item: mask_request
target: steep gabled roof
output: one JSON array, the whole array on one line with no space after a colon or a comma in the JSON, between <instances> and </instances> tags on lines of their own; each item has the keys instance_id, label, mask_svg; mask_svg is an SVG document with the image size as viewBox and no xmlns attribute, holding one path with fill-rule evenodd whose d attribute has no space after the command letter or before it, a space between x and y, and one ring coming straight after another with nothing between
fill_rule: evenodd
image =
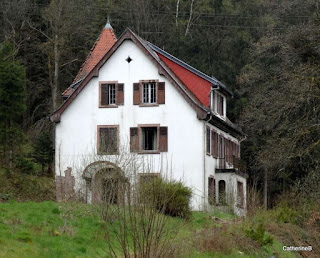
<instances>
[{"instance_id":1,"label":"steep gabled roof","mask_svg":"<svg viewBox=\"0 0 320 258\"><path fill-rule=\"evenodd\" d=\"M128 27L119 38L91 69L87 73L84 77L69 87L71 93L63 104L55 111L50 116L51 121L60 122L61 115L82 90L91 79L99 75L99 70L103 65L113 54L125 40L132 40L147 56L158 68L159 75L164 75L182 95L186 100L196 111L199 119L206 119L211 112L208 104L211 86L218 88L230 94L219 81L204 74L176 58L163 51L159 51L159 49L134 34ZM218 119L220 124L232 130L237 134L241 134L241 131L237 130L232 123Z\"/></svg>"},{"instance_id":2,"label":"steep gabled roof","mask_svg":"<svg viewBox=\"0 0 320 258\"><path fill-rule=\"evenodd\" d=\"M76 86L77 86L78 82L88 75L90 72L98 63L108 51L114 44L117 40L112 27L108 21L101 33L93 46L90 51L85 61L82 65L78 73L73 82L62 94L65 98L66 97L70 96Z\"/></svg>"},{"instance_id":3,"label":"steep gabled roof","mask_svg":"<svg viewBox=\"0 0 320 258\"><path fill-rule=\"evenodd\" d=\"M210 77L200 71L177 58L154 45L149 42L148 41L148 45L156 52L159 57L172 71L184 84L201 102L204 106L209 107L209 94L212 86L218 87L224 94L232 96L232 94L226 87L226 86L219 81L215 77Z\"/></svg>"}]
</instances>

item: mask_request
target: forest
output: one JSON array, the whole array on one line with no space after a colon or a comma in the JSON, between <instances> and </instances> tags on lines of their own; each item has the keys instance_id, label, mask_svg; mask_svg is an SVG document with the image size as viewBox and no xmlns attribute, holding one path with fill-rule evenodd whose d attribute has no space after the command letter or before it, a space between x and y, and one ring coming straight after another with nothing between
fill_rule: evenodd
<instances>
[{"instance_id":1,"label":"forest","mask_svg":"<svg viewBox=\"0 0 320 258\"><path fill-rule=\"evenodd\" d=\"M316 0L266 0L131 0L1 0L0 7L0 161L1 170L9 177L15 174L31 174L41 177L53 177L53 150L52 137L54 129L48 117L62 102L61 94L72 82L85 58L108 18L118 37L127 26L138 35L209 75L218 78L234 92L234 97L228 100L228 117L241 126L246 135L246 140L242 142L241 153L242 159L246 162L249 175L249 186L256 198L260 200L264 197L264 206L271 208L287 193L307 199L320 200L320 123L320 3Z\"/></svg>"}]
</instances>

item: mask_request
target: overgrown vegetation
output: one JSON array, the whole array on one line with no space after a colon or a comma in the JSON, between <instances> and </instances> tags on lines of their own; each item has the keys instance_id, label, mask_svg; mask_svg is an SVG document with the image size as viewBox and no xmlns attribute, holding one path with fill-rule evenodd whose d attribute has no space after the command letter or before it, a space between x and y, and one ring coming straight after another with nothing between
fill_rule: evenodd
<instances>
[{"instance_id":1,"label":"overgrown vegetation","mask_svg":"<svg viewBox=\"0 0 320 258\"><path fill-rule=\"evenodd\" d=\"M0 257L73 257L104 256L109 254L109 238L105 235L107 224L100 218L100 207L76 203L30 202L21 203L13 201L0 204ZM264 257L273 255L277 257L296 257L295 253L282 251L282 245L312 245L313 249L311 253L300 252L301 256L310 255L315 258L320 255L319 245L319 231L314 230L290 223L279 223L274 221L269 211L258 210L254 218L246 219L241 219L222 213L213 213L193 212L187 221L177 218L167 217L169 227L174 227L179 224L184 226L176 228L175 236L170 243L170 254L166 257L221 257L225 256L232 257ZM260 242L256 235L273 238L273 242ZM111 239L113 245L119 245L115 237ZM262 219L266 228L258 228ZM247 234L253 229L260 233ZM132 256L135 250L131 249L127 252ZM121 226L115 220L115 227ZM117 250L121 250L121 246L117 246ZM121 256L121 251L115 254Z\"/></svg>"}]
</instances>

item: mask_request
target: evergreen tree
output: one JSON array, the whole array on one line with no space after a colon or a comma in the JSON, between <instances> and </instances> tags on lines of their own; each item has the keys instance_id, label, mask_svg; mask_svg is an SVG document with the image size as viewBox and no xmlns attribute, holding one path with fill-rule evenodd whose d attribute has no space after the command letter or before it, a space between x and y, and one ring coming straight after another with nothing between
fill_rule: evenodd
<instances>
[{"instance_id":1,"label":"evergreen tree","mask_svg":"<svg viewBox=\"0 0 320 258\"><path fill-rule=\"evenodd\" d=\"M23 137L23 133L21 129L22 117L26 107L25 102L25 70L23 66L18 63L15 59L14 49L12 45L6 42L5 42L0 45L0 119L0 144L2 152L2 156L8 169L12 170L13 161L17 148L21 145Z\"/></svg>"}]
</instances>

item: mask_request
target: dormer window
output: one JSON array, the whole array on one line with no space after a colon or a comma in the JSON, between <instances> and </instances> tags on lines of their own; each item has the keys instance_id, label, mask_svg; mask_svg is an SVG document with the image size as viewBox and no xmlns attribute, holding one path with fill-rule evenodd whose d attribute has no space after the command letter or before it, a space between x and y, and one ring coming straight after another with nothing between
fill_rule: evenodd
<instances>
[{"instance_id":1,"label":"dormer window","mask_svg":"<svg viewBox=\"0 0 320 258\"><path fill-rule=\"evenodd\" d=\"M221 94L216 91L212 90L210 96L211 102L210 100L211 110L216 113L220 116L224 118L225 118L226 112L226 106L225 97Z\"/></svg>"},{"instance_id":2,"label":"dormer window","mask_svg":"<svg viewBox=\"0 0 320 258\"><path fill-rule=\"evenodd\" d=\"M219 115L224 116L224 98L221 94L217 93L216 92L217 102L217 112Z\"/></svg>"}]
</instances>

